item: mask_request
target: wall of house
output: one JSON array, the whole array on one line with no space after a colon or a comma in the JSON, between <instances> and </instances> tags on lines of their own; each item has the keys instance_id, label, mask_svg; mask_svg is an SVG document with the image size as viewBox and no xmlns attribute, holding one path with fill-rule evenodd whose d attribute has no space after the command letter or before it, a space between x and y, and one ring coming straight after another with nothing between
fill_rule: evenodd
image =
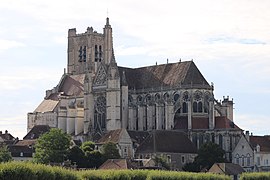
<instances>
[{"instance_id":1,"label":"wall of house","mask_svg":"<svg viewBox=\"0 0 270 180\"><path fill-rule=\"evenodd\" d=\"M245 136L243 134L242 136L234 149L232 153L232 163L238 164L242 167L248 172L253 171L254 165L254 155L253 150L250 145Z\"/></svg>"}]
</instances>

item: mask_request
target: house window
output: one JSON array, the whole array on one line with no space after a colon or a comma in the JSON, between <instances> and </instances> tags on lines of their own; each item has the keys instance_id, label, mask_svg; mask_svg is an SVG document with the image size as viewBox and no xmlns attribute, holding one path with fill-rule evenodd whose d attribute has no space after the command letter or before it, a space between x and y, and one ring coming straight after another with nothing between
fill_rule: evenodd
<instances>
[{"instance_id":1,"label":"house window","mask_svg":"<svg viewBox=\"0 0 270 180\"><path fill-rule=\"evenodd\" d=\"M248 153L247 162L247 166L250 166L250 157Z\"/></svg>"},{"instance_id":2,"label":"house window","mask_svg":"<svg viewBox=\"0 0 270 180\"><path fill-rule=\"evenodd\" d=\"M235 158L236 160L236 164L239 164L239 155L237 154Z\"/></svg>"},{"instance_id":3,"label":"house window","mask_svg":"<svg viewBox=\"0 0 270 180\"><path fill-rule=\"evenodd\" d=\"M266 165L268 165L268 159L266 159Z\"/></svg>"},{"instance_id":4,"label":"house window","mask_svg":"<svg viewBox=\"0 0 270 180\"><path fill-rule=\"evenodd\" d=\"M20 157L23 157L23 152L20 152Z\"/></svg>"},{"instance_id":5,"label":"house window","mask_svg":"<svg viewBox=\"0 0 270 180\"><path fill-rule=\"evenodd\" d=\"M185 156L181 156L181 161L183 165L185 162Z\"/></svg>"},{"instance_id":6,"label":"house window","mask_svg":"<svg viewBox=\"0 0 270 180\"><path fill-rule=\"evenodd\" d=\"M170 163L171 163L171 156L169 155L167 155L167 162Z\"/></svg>"},{"instance_id":7,"label":"house window","mask_svg":"<svg viewBox=\"0 0 270 180\"><path fill-rule=\"evenodd\" d=\"M242 167L246 166L245 165L245 159L243 155L242 157Z\"/></svg>"},{"instance_id":8,"label":"house window","mask_svg":"<svg viewBox=\"0 0 270 180\"><path fill-rule=\"evenodd\" d=\"M260 157L257 157L257 165L260 165Z\"/></svg>"},{"instance_id":9,"label":"house window","mask_svg":"<svg viewBox=\"0 0 270 180\"><path fill-rule=\"evenodd\" d=\"M182 111L183 113L187 113L188 111L188 107L186 102L183 102L182 106L183 110Z\"/></svg>"}]
</instances>

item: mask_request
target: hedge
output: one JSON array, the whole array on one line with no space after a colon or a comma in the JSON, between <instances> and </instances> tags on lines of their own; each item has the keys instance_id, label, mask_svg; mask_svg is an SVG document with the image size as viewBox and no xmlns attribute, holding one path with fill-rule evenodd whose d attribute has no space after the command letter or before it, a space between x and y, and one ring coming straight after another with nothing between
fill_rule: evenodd
<instances>
[{"instance_id":1,"label":"hedge","mask_svg":"<svg viewBox=\"0 0 270 180\"><path fill-rule=\"evenodd\" d=\"M254 173L244 173L240 176L240 180L270 180L270 172L258 172Z\"/></svg>"},{"instance_id":2,"label":"hedge","mask_svg":"<svg viewBox=\"0 0 270 180\"><path fill-rule=\"evenodd\" d=\"M54 167L46 165L30 163L20 162L11 162L7 163L0 163L0 180L185 180L230 180L229 176L225 176L212 174L208 173L195 173L181 172L171 171L149 170L84 170L82 171L70 170L63 168L54 166Z\"/></svg>"}]
</instances>

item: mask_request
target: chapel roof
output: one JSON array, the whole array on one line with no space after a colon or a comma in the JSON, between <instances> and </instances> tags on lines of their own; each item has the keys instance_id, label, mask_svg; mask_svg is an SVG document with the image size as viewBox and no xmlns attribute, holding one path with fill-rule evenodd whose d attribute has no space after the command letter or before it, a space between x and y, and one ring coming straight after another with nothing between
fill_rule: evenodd
<instances>
[{"instance_id":1,"label":"chapel roof","mask_svg":"<svg viewBox=\"0 0 270 180\"><path fill-rule=\"evenodd\" d=\"M163 87L176 87L180 86L185 87L185 86L200 87L205 87L210 88L210 86L197 67L193 61L184 61L186 62L171 63L158 65L135 68L119 67L119 73L122 79L124 73L125 75L126 81L130 89L143 89Z\"/></svg>"},{"instance_id":2,"label":"chapel roof","mask_svg":"<svg viewBox=\"0 0 270 180\"><path fill-rule=\"evenodd\" d=\"M136 153L153 153L157 152L168 153L197 153L197 150L195 146L190 140L185 133L177 131L159 130L154 130L156 131L152 131L152 132L138 148Z\"/></svg>"},{"instance_id":3,"label":"chapel roof","mask_svg":"<svg viewBox=\"0 0 270 180\"><path fill-rule=\"evenodd\" d=\"M118 143L120 140L122 134L125 129L115 129L117 130L112 130L107 133L100 138L97 142L99 144L104 144L109 142Z\"/></svg>"},{"instance_id":4,"label":"chapel roof","mask_svg":"<svg viewBox=\"0 0 270 180\"><path fill-rule=\"evenodd\" d=\"M265 152L270 152L270 141L268 136L250 136L250 142L252 146L252 147L256 149L256 146L259 145L260 147L260 151Z\"/></svg>"}]
</instances>

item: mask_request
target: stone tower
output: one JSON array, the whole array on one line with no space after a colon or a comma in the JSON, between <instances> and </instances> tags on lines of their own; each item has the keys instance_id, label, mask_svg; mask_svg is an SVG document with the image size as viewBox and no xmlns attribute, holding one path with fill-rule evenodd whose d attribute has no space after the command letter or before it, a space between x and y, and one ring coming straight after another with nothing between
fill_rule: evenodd
<instances>
[{"instance_id":1,"label":"stone tower","mask_svg":"<svg viewBox=\"0 0 270 180\"><path fill-rule=\"evenodd\" d=\"M94 66L94 72L96 72L101 62L107 65L110 63L112 55L113 46L112 33L112 29L109 23L109 18L106 19L106 24L103 30L103 34L95 32L92 27L88 27L86 33L76 34L76 28L69 29L68 34L68 47L67 51L68 55L68 66L67 64L68 73L73 75L86 73L85 72L86 67Z\"/></svg>"}]
</instances>

